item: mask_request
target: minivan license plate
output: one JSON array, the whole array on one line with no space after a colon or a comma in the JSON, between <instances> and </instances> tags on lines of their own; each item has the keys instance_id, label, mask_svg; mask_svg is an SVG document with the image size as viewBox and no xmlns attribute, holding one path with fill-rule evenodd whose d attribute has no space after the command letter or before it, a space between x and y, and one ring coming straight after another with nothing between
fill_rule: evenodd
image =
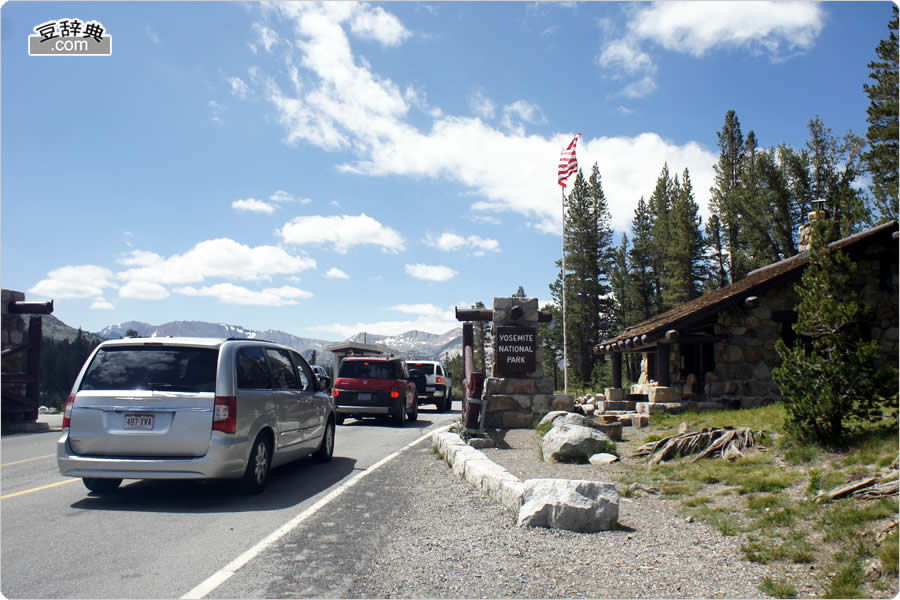
<instances>
[{"instance_id":1,"label":"minivan license plate","mask_svg":"<svg viewBox=\"0 0 900 600\"><path fill-rule=\"evenodd\" d=\"M123 426L124 429L144 430L150 430L153 428L154 420L154 415L148 414L135 414L125 414Z\"/></svg>"}]
</instances>

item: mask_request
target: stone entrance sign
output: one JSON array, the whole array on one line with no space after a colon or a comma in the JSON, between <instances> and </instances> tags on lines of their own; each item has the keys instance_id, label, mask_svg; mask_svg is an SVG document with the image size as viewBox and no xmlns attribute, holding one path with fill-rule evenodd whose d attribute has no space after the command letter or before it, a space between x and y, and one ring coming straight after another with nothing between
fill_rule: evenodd
<instances>
[{"instance_id":1,"label":"stone entrance sign","mask_svg":"<svg viewBox=\"0 0 900 600\"><path fill-rule=\"evenodd\" d=\"M537 336L535 327L521 326L497 326L495 331L496 337L496 351L494 369L495 374L501 376L525 374L535 371L537 350Z\"/></svg>"}]
</instances>

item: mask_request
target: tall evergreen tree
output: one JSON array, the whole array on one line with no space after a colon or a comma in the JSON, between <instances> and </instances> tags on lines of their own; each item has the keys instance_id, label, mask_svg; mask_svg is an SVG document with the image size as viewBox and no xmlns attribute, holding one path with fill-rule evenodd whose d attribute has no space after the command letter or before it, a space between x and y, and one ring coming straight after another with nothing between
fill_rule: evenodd
<instances>
[{"instance_id":1,"label":"tall evergreen tree","mask_svg":"<svg viewBox=\"0 0 900 600\"><path fill-rule=\"evenodd\" d=\"M719 235L727 257L728 282L733 283L747 274L746 255L746 243L741 231L743 225L741 212L744 156L745 152L744 137L741 131L741 124L734 110L729 110L725 115L725 123L717 134L719 141L719 161L712 167L715 174L715 184L710 190L710 213L718 217L719 227Z\"/></svg>"},{"instance_id":2,"label":"tall evergreen tree","mask_svg":"<svg viewBox=\"0 0 900 600\"><path fill-rule=\"evenodd\" d=\"M722 234L722 223L717 213L713 212L705 227L705 233L704 242L707 247L707 254L709 267L704 283L704 291L708 292L728 285L728 274L727 270L728 262Z\"/></svg>"},{"instance_id":3,"label":"tall evergreen tree","mask_svg":"<svg viewBox=\"0 0 900 600\"><path fill-rule=\"evenodd\" d=\"M669 224L664 256L663 304L666 309L674 307L699 296L704 269L703 260L703 237L701 231L701 219L698 214L700 208L695 201L689 170L685 168L680 185L676 175L672 192L671 209L667 219Z\"/></svg>"},{"instance_id":4,"label":"tall evergreen tree","mask_svg":"<svg viewBox=\"0 0 900 600\"><path fill-rule=\"evenodd\" d=\"M512 297L516 297L521 298L527 297L525 292L523 286L519 286L517 290L512 296Z\"/></svg>"},{"instance_id":5,"label":"tall evergreen tree","mask_svg":"<svg viewBox=\"0 0 900 600\"><path fill-rule=\"evenodd\" d=\"M738 118L734 110L728 110L722 129L717 133L720 155L718 162L714 166L715 184L710 190L710 213L718 217L719 225L719 235L727 256L728 283L732 283L744 277L748 271L745 259L745 249L746 243L742 235L742 213L741 208L742 184L745 143Z\"/></svg>"},{"instance_id":6,"label":"tall evergreen tree","mask_svg":"<svg viewBox=\"0 0 900 600\"><path fill-rule=\"evenodd\" d=\"M610 332L612 303L609 297L609 280L612 258L610 217L598 167L595 163L587 181L580 170L567 198L565 207L564 244L567 271L565 279L566 309L566 352L569 363L570 380L579 381L583 385L590 380L594 365L593 347ZM551 292L558 305L562 306L562 281L558 278L551 286Z\"/></svg>"},{"instance_id":7,"label":"tall evergreen tree","mask_svg":"<svg viewBox=\"0 0 900 600\"><path fill-rule=\"evenodd\" d=\"M612 268L610 274L610 285L614 301L612 314L611 333L616 334L621 333L629 323L627 319L632 312L631 308L632 302L630 287L631 276L628 261L628 239L627 234L623 234L620 245L615 250Z\"/></svg>"},{"instance_id":8,"label":"tall evergreen tree","mask_svg":"<svg viewBox=\"0 0 900 600\"><path fill-rule=\"evenodd\" d=\"M865 223L871 221L871 214L861 190L853 187L853 183L862 172L861 155L863 140L849 131L842 139L834 137L818 116L809 122L810 137L806 145L809 162L813 196L817 200L825 200L836 230L834 234L839 237L845 237L860 231Z\"/></svg>"},{"instance_id":9,"label":"tall evergreen tree","mask_svg":"<svg viewBox=\"0 0 900 600\"><path fill-rule=\"evenodd\" d=\"M653 242L652 238L653 216L645 200L641 197L635 210L632 222L632 241L629 259L631 277L629 294L632 301L630 313L626 314L626 322L631 325L648 319L654 315L657 302L654 293L652 262Z\"/></svg>"},{"instance_id":10,"label":"tall evergreen tree","mask_svg":"<svg viewBox=\"0 0 900 600\"><path fill-rule=\"evenodd\" d=\"M483 321L475 321L473 324L473 356L474 368L487 376L487 355L490 344L490 323ZM485 309L486 307L483 302L479 301L473 305L472 309Z\"/></svg>"},{"instance_id":11,"label":"tall evergreen tree","mask_svg":"<svg viewBox=\"0 0 900 600\"><path fill-rule=\"evenodd\" d=\"M650 254L651 276L653 291L653 313L658 314L669 308L664 301L663 286L667 276L667 264L666 255L672 245L672 233L670 219L670 213L674 194L673 191L678 185L670 176L667 162L665 163L659 175L653 192L650 197L648 205L652 215Z\"/></svg>"},{"instance_id":12,"label":"tall evergreen tree","mask_svg":"<svg viewBox=\"0 0 900 600\"><path fill-rule=\"evenodd\" d=\"M898 154L900 150L898 139L898 6L892 4L892 17L888 25L889 35L887 39L880 42L876 48L877 60L867 64L870 71L869 78L875 83L862 85L870 100L867 110L868 129L866 136L870 147L863 156L872 179L872 191L881 220L898 219Z\"/></svg>"}]
</instances>

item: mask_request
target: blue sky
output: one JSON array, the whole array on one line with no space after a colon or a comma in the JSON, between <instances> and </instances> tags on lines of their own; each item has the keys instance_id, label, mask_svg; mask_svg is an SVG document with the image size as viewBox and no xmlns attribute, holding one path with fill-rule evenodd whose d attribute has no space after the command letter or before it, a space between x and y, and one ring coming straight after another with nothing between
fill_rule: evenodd
<instances>
[{"instance_id":1,"label":"blue sky","mask_svg":"<svg viewBox=\"0 0 900 600\"><path fill-rule=\"evenodd\" d=\"M627 230L637 200L649 195L665 161L674 173L688 168L704 215L718 153L716 135L728 110L736 110L744 133L754 130L762 146L806 143L808 121L818 114L834 134L865 133L867 99L862 89L878 41L886 37L892 4L885 2L779 3L755 2L639 3L469 2L349 3L11 2L3 5L1 91L2 287L24 291L29 300L55 299L55 317L90 331L123 321L203 320L338 341L360 331L391 335L415 328L440 334L455 326L452 309L524 289L544 303L560 251L560 193L555 174L560 151L580 131L578 161L585 171L598 162L616 231ZM31 57L26 40L36 25L63 18L100 21L112 39L111 57Z\"/></svg>"}]
</instances>

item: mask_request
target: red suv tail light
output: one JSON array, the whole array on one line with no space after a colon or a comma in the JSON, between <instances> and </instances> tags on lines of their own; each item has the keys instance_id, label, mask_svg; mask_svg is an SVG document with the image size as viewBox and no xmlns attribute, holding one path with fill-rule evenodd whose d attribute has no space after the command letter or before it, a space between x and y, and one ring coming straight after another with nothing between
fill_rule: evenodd
<instances>
[{"instance_id":1,"label":"red suv tail light","mask_svg":"<svg viewBox=\"0 0 900 600\"><path fill-rule=\"evenodd\" d=\"M227 433L236 433L236 405L237 407L236 397L220 397L216 396L214 406L214 416L212 429L221 431Z\"/></svg>"},{"instance_id":2,"label":"red suv tail light","mask_svg":"<svg viewBox=\"0 0 900 600\"><path fill-rule=\"evenodd\" d=\"M339 396L340 392L336 387L333 391L333 395L336 399Z\"/></svg>"},{"instance_id":3,"label":"red suv tail light","mask_svg":"<svg viewBox=\"0 0 900 600\"><path fill-rule=\"evenodd\" d=\"M75 400L75 394L70 394L72 395L68 396L64 410L62 424L62 428L65 429L70 427L71 414Z\"/></svg>"},{"instance_id":4,"label":"red suv tail light","mask_svg":"<svg viewBox=\"0 0 900 600\"><path fill-rule=\"evenodd\" d=\"M400 393L398 390L394 389L390 391L390 396L392 399L396 399L400 397Z\"/></svg>"},{"instance_id":5,"label":"red suv tail light","mask_svg":"<svg viewBox=\"0 0 900 600\"><path fill-rule=\"evenodd\" d=\"M444 382L444 378L440 376L438 376L437 379L437 383L442 383Z\"/></svg>"}]
</instances>

